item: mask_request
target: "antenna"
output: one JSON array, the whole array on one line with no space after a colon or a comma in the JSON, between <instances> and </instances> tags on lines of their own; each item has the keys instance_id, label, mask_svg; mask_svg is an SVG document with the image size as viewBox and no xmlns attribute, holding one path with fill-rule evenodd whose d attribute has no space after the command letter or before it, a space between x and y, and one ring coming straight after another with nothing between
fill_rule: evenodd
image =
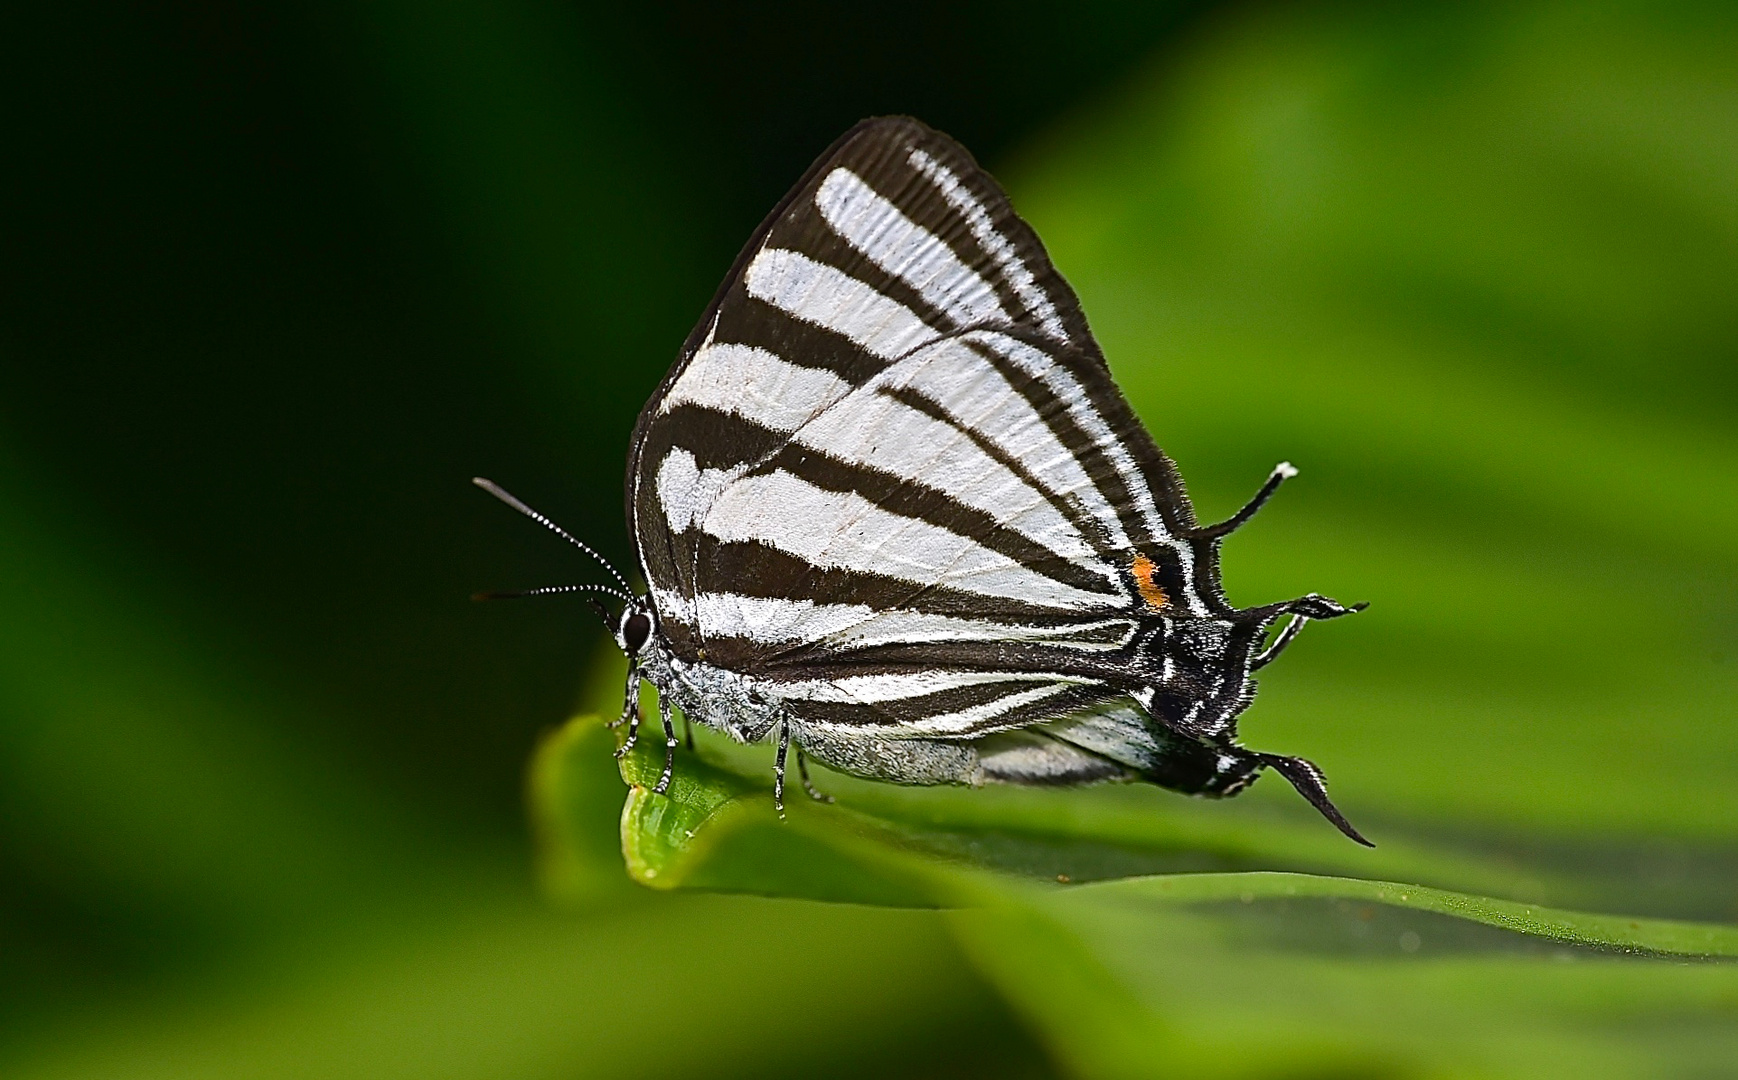
<instances>
[{"instance_id":1,"label":"antenna","mask_svg":"<svg viewBox=\"0 0 1738 1080\"><path fill-rule=\"evenodd\" d=\"M625 578L605 559L592 548L576 538L544 515L530 507L505 490L486 478L474 477L472 482L501 501L550 530L590 556L606 569L627 594L631 594L632 590ZM622 597L630 602L631 597Z\"/></svg>"},{"instance_id":2,"label":"antenna","mask_svg":"<svg viewBox=\"0 0 1738 1080\"><path fill-rule=\"evenodd\" d=\"M631 597L609 586L590 584L553 586L519 590L484 591L473 594L471 599L475 601L491 601L527 598L548 595L594 592L606 594L629 604L633 603Z\"/></svg>"}]
</instances>

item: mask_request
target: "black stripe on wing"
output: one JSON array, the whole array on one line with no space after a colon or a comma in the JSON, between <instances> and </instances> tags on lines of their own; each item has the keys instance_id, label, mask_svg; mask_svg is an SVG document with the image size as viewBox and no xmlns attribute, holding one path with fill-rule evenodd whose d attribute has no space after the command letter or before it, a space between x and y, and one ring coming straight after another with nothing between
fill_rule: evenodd
<instances>
[{"instance_id":1,"label":"black stripe on wing","mask_svg":"<svg viewBox=\"0 0 1738 1080\"><path fill-rule=\"evenodd\" d=\"M667 415L671 423L661 426L657 434L659 442L651 447L660 463L668 450L680 448L693 455L699 467L710 469L728 469L765 461L789 443L789 433L773 431L735 415L704 406L684 403L674 406Z\"/></svg>"},{"instance_id":2,"label":"black stripe on wing","mask_svg":"<svg viewBox=\"0 0 1738 1080\"><path fill-rule=\"evenodd\" d=\"M1050 579L1089 592L1103 593L1107 605L1122 601L1125 594L1110 584L1103 575L1061 556L1041 544L998 522L990 513L969 507L944 491L916 480L862 464L841 462L821 452L804 446L788 445L753 471L759 472L786 471L828 491L856 494L892 513L927 522L968 538Z\"/></svg>"},{"instance_id":3,"label":"black stripe on wing","mask_svg":"<svg viewBox=\"0 0 1738 1080\"><path fill-rule=\"evenodd\" d=\"M708 660L731 669L763 675L809 678L838 678L856 674L919 670L937 667L989 672L1052 671L1085 678L1118 680L1133 683L1126 644L1132 636L1129 631L1096 625L1057 640L1080 646L1102 646L1095 651L1052 642L1038 643L1013 639L1037 623L1006 618L999 620L1009 638L996 638L997 630L987 625L976 638L850 646L816 642L769 642L750 637L709 635L705 643ZM1072 620L1057 618L1053 628L1064 631Z\"/></svg>"},{"instance_id":4,"label":"black stripe on wing","mask_svg":"<svg viewBox=\"0 0 1738 1080\"><path fill-rule=\"evenodd\" d=\"M960 422L935 399L912 387L887 387L881 393L958 431L986 455L1012 473L1031 489L1038 493L1094 547L1101 557L1114 564L1116 554L1097 519L1081 505L1080 500L1062 497L1042 481L1017 457L1009 453L975 427Z\"/></svg>"},{"instance_id":5,"label":"black stripe on wing","mask_svg":"<svg viewBox=\"0 0 1738 1080\"><path fill-rule=\"evenodd\" d=\"M861 385L887 366L886 361L868 353L847 337L822 325L802 320L756 297L745 295L719 311L714 339L717 343L749 345L765 349L798 366L832 371L854 385ZM664 395L662 390L656 400L661 401Z\"/></svg>"},{"instance_id":6,"label":"black stripe on wing","mask_svg":"<svg viewBox=\"0 0 1738 1080\"><path fill-rule=\"evenodd\" d=\"M1132 644L1133 633L1105 625L1068 638L1069 644L997 638L991 629L978 638L931 642L876 644L858 648L813 645L794 650L765 665L768 674L788 670L809 678L840 678L859 673L905 671L939 668L1013 674L1040 671L1122 685L1130 691L1144 684ZM1103 645L1103 650L1072 647L1086 644Z\"/></svg>"},{"instance_id":7,"label":"black stripe on wing","mask_svg":"<svg viewBox=\"0 0 1738 1080\"><path fill-rule=\"evenodd\" d=\"M744 596L861 605L877 611L909 610L929 614L1060 626L1117 614L1108 599L1102 612L1064 612L1050 606L944 586L920 584L907 579L856 570L825 567L757 541L724 541L700 532L682 537L683 542L692 543L710 578L730 584L730 591Z\"/></svg>"},{"instance_id":8,"label":"black stripe on wing","mask_svg":"<svg viewBox=\"0 0 1738 1080\"><path fill-rule=\"evenodd\" d=\"M847 702L786 699L786 705L794 716L807 723L860 728L902 729L914 736L970 738L1044 722L1116 696L1116 692L1097 685L1047 682L1037 679L983 684L914 697L872 702ZM1047 689L1053 690L1033 700L1011 700ZM975 711L976 715L964 720L959 714Z\"/></svg>"}]
</instances>

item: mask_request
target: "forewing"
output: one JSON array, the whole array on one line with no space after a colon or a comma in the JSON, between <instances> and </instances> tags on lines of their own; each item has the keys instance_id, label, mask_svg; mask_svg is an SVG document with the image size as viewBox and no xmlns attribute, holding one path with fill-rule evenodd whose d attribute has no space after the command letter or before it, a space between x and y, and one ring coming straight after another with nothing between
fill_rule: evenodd
<instances>
[{"instance_id":1,"label":"forewing","mask_svg":"<svg viewBox=\"0 0 1738 1080\"><path fill-rule=\"evenodd\" d=\"M1182 537L1194 522L1173 470L1116 391L1070 291L996 185L957 144L912 120L883 119L862 123L823 156L756 234L639 423L630 464L629 507L641 560L671 648L743 671L840 659L866 649L914 649L913 662L932 666L949 653L1064 637L1097 648L1127 637L1136 556L1174 568L1177 602L1200 608L1217 597L1191 587L1197 547Z\"/></svg>"}]
</instances>

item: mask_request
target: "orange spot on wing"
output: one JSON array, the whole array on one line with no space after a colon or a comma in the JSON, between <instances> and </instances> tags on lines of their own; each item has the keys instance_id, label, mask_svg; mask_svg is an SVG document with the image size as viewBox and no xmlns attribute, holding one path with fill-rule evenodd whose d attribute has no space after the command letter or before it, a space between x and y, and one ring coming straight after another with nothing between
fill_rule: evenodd
<instances>
[{"instance_id":1,"label":"orange spot on wing","mask_svg":"<svg viewBox=\"0 0 1738 1080\"><path fill-rule=\"evenodd\" d=\"M1141 597L1152 611L1159 612L1169 604L1169 599L1162 587L1155 581L1156 564L1144 554L1137 554L1131 566L1131 570Z\"/></svg>"}]
</instances>

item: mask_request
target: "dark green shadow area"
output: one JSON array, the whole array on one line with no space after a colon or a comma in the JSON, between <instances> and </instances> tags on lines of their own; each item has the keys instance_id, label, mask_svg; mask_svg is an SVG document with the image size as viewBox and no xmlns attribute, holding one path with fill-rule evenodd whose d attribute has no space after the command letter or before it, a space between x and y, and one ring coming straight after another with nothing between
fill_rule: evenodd
<instances>
[{"instance_id":1,"label":"dark green shadow area","mask_svg":"<svg viewBox=\"0 0 1738 1080\"><path fill-rule=\"evenodd\" d=\"M7 1077L492 1077L828 1075L1443 1077L1727 1076L1738 1052L1738 540L1738 28L1729 4L1154 5L1106 3L587 8L562 3L35 5L0 34L0 97L13 149L0 210L12 276L0 299L0 1067ZM1302 472L1226 549L1227 588L1245 605L1320 591L1372 607L1307 634L1270 669L1242 731L1252 748L1310 756L1377 851L1350 846L1274 780L1218 805L1146 788L904 791L820 773L838 805L771 811L769 751L707 739L679 756L675 800L624 790L610 732L562 720L618 706L585 686L599 631L577 605L469 605L473 590L597 580L595 569L467 485L489 474L622 563L621 467L631 422L748 231L817 150L860 115L909 110L963 139L1005 181L1072 281L1128 397L1184 473L1203 518L1228 514L1281 459Z\"/></svg>"}]
</instances>

